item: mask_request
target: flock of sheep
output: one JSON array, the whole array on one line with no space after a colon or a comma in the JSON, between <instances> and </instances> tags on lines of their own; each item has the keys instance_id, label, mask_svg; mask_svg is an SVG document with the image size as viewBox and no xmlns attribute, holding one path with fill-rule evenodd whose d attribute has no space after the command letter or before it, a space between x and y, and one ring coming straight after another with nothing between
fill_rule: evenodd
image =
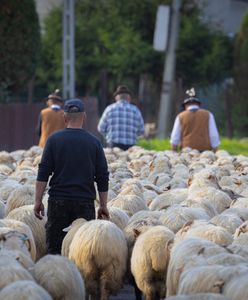
<instances>
[{"instance_id":1,"label":"flock of sheep","mask_svg":"<svg viewBox=\"0 0 248 300\"><path fill-rule=\"evenodd\" d=\"M171 300L248 300L248 156L233 156L221 149L215 153L209 151L201 152L186 148L180 153L169 151L158 152L145 150L135 145L127 151L105 148L110 174L108 206L111 221L77 219L69 227L64 229L67 233L63 241L61 255L46 255L45 226L46 218L39 220L34 216L33 209L36 175L42 152L39 147L35 146L26 151L0 152L0 300L50 300L78 300L82 299L107 300L110 296L119 292L124 283L132 283L141 291L146 300L166 299ZM47 190L43 202L47 206Z\"/></svg>"}]
</instances>

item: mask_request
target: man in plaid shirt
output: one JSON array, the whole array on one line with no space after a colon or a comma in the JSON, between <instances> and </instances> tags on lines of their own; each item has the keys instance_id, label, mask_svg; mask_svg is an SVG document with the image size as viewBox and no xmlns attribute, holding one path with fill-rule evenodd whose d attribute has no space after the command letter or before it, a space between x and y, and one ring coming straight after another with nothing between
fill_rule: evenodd
<instances>
[{"instance_id":1,"label":"man in plaid shirt","mask_svg":"<svg viewBox=\"0 0 248 300\"><path fill-rule=\"evenodd\" d=\"M144 135L144 121L140 111L136 106L130 103L131 99L131 93L126 86L120 85L114 94L114 96L116 103L110 105L105 109L101 118L98 125L98 130L106 139L109 147L118 147L123 150L127 150L128 148L136 144L138 136Z\"/></svg>"}]
</instances>

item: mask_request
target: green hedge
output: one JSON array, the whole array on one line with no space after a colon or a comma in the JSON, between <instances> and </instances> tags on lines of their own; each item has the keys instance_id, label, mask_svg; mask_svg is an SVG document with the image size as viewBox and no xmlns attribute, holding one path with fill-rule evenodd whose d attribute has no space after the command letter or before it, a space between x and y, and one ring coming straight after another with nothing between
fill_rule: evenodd
<instances>
[{"instance_id":1,"label":"green hedge","mask_svg":"<svg viewBox=\"0 0 248 300\"><path fill-rule=\"evenodd\" d=\"M238 155L240 154L248 156L248 138L245 138L240 140L236 139L232 139L232 140L226 138L222 138L221 140L221 144L219 148L227 151L231 154L234 155ZM146 149L151 150L161 151L170 149L170 144L168 139L164 140L154 139L143 139L139 140L138 145Z\"/></svg>"}]
</instances>

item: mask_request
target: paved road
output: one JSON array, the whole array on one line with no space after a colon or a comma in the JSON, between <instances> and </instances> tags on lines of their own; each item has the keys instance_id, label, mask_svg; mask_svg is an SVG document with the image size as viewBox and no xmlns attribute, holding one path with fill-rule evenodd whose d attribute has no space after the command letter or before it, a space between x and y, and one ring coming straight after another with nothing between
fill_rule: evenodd
<instances>
[{"instance_id":1,"label":"paved road","mask_svg":"<svg viewBox=\"0 0 248 300\"><path fill-rule=\"evenodd\" d=\"M111 295L110 300L135 300L134 289L131 285L125 285L123 289L119 292L117 296L112 296Z\"/></svg>"}]
</instances>

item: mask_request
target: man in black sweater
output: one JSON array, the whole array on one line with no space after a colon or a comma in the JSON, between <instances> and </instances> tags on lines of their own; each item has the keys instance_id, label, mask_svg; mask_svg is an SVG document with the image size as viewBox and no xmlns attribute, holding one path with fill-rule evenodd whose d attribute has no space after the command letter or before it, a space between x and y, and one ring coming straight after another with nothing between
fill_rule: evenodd
<instances>
[{"instance_id":1,"label":"man in black sweater","mask_svg":"<svg viewBox=\"0 0 248 300\"><path fill-rule=\"evenodd\" d=\"M42 198L50 175L51 177L49 183L49 193L46 230L47 247L48 253L55 254L60 254L62 242L65 235L62 229L69 226L76 218L84 218L87 220L95 219L95 210L94 201L96 197L94 182L96 182L99 195L100 205L98 211L98 218L109 218L109 213L107 207L107 203L108 183L109 177L107 164L104 152L100 141L82 128L85 118L84 106L82 101L78 99L73 99L65 102L64 111L65 121L67 125L66 129L58 131L49 137L45 146L39 167L36 184L35 202L34 211L36 217L41 219L44 215L44 206L42 202Z\"/></svg>"}]
</instances>

